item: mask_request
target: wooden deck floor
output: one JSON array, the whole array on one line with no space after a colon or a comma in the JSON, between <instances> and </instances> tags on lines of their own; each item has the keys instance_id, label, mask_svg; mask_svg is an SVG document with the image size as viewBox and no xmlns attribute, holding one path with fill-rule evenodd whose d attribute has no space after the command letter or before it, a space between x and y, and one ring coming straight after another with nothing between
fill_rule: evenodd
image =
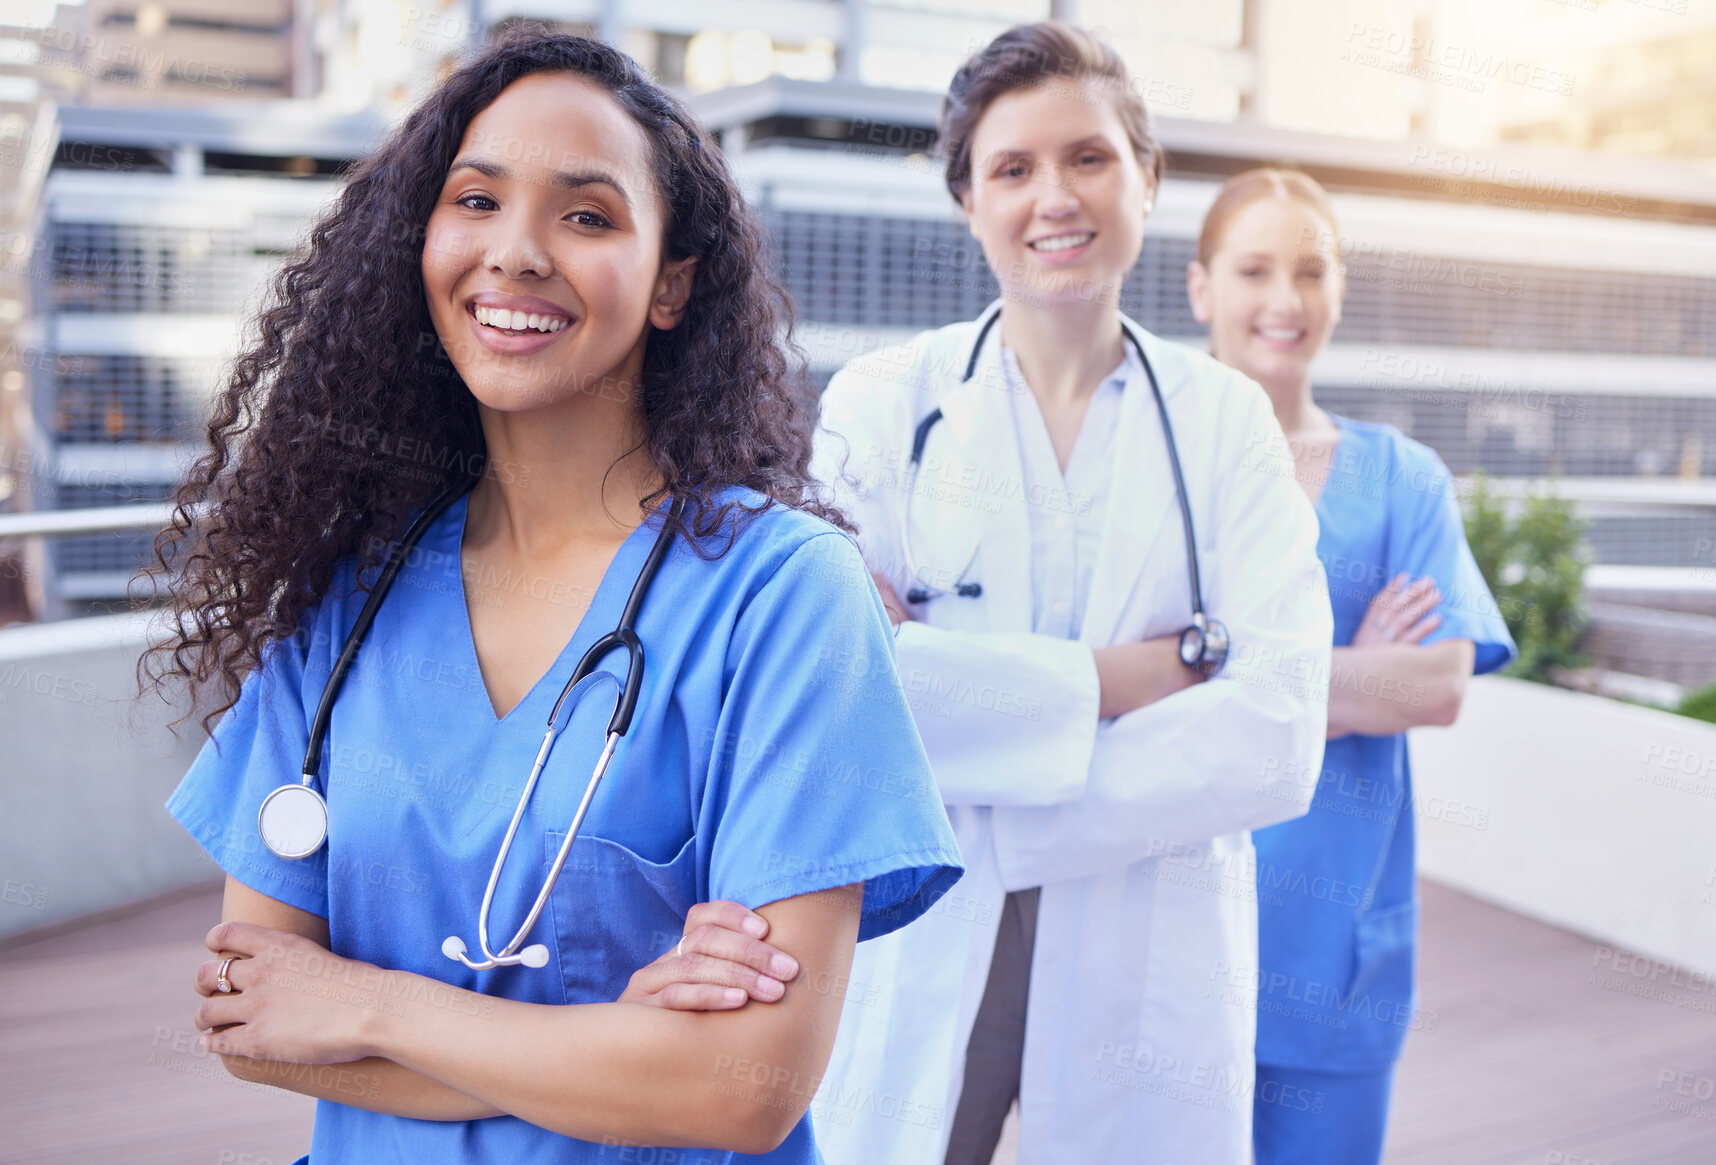
<instances>
[{"instance_id":1,"label":"wooden deck floor","mask_svg":"<svg viewBox=\"0 0 1716 1165\"><path fill-rule=\"evenodd\" d=\"M1672 971L1617 959L1589 940L1520 917L1429 883L1424 887L1423 1028L1412 1032L1398 1076L1389 1165L1701 1165L1716 1161L1716 985L1669 983ZM307 1149L313 1104L305 1099L232 1081L212 1058L196 1054L188 974L202 956L201 935L218 917L219 893L200 893L0 953L0 1162L287 1165Z\"/></svg>"},{"instance_id":2,"label":"wooden deck floor","mask_svg":"<svg viewBox=\"0 0 1716 1165\"><path fill-rule=\"evenodd\" d=\"M201 938L219 918L221 892L217 889L149 907L121 921L100 923L0 952L0 1130L0 1162L154 1165L288 1165L308 1150L314 1101L231 1079L216 1058L199 1052L191 1019L197 1000L189 976L207 955Z\"/></svg>"},{"instance_id":3,"label":"wooden deck floor","mask_svg":"<svg viewBox=\"0 0 1716 1165\"><path fill-rule=\"evenodd\" d=\"M1437 1019L1436 1031L1412 1030L1397 1077L1387 1160L1390 1165L1709 1165L1716 1162L1716 986L1531 920L1426 882L1420 965L1421 1006Z\"/></svg>"}]
</instances>

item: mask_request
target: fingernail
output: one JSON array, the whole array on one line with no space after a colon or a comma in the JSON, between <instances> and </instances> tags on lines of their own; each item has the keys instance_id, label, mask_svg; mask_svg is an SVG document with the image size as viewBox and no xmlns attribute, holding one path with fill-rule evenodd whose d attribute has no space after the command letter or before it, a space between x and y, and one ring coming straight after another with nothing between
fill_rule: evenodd
<instances>
[{"instance_id":1,"label":"fingernail","mask_svg":"<svg viewBox=\"0 0 1716 1165\"><path fill-rule=\"evenodd\" d=\"M729 988L724 990L723 995L724 1001L729 1004L738 1004L744 1002L748 997L747 993L743 990L738 988Z\"/></svg>"},{"instance_id":2,"label":"fingernail","mask_svg":"<svg viewBox=\"0 0 1716 1165\"><path fill-rule=\"evenodd\" d=\"M763 919L753 914L746 917L742 924L743 930L755 937L759 937L766 933L767 926Z\"/></svg>"},{"instance_id":3,"label":"fingernail","mask_svg":"<svg viewBox=\"0 0 1716 1165\"><path fill-rule=\"evenodd\" d=\"M784 994L785 984L765 976L758 976L758 989L761 994L770 998L774 998Z\"/></svg>"},{"instance_id":4,"label":"fingernail","mask_svg":"<svg viewBox=\"0 0 1716 1165\"><path fill-rule=\"evenodd\" d=\"M773 972L784 980L790 979L796 975L799 965L789 956L782 954L775 954L770 961L770 967Z\"/></svg>"}]
</instances>

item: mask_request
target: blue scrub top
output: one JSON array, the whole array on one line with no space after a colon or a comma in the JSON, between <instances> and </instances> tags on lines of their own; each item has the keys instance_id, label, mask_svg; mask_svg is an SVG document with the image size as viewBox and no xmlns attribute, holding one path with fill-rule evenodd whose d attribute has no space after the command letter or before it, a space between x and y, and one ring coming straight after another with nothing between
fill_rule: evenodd
<instances>
[{"instance_id":1,"label":"blue scrub top","mask_svg":"<svg viewBox=\"0 0 1716 1165\"><path fill-rule=\"evenodd\" d=\"M1416 1009L1413 968L1417 929L1414 818L1406 734L1386 736L1352 735L1329 741L1308 815L1256 831L1259 956L1257 1061L1266 1065L1334 1072L1382 1070L1397 1059L1407 1031L1435 1023ZM1391 427L1330 416L1341 431L1327 480L1317 502L1319 550L1329 589L1336 647L1349 646L1371 600L1397 574L1432 577L1441 591L1440 624L1423 642L1462 638L1474 641L1476 675L1506 666L1516 652L1506 625L1467 545L1451 476L1437 454Z\"/></svg>"},{"instance_id":2,"label":"blue scrub top","mask_svg":"<svg viewBox=\"0 0 1716 1165\"><path fill-rule=\"evenodd\" d=\"M460 565L466 505L461 499L429 528L385 599L333 711L321 773L330 819L327 847L304 861L279 860L262 846L255 819L264 795L297 779L315 706L361 603L348 561L297 637L271 648L166 806L224 870L254 890L328 919L334 953L505 998L550 1005L614 1001L634 971L675 947L690 906L725 898L753 907L823 889L864 882L860 940L890 932L925 912L962 874L959 854L894 668L892 635L877 593L851 540L822 520L778 505L752 519L722 556L708 561L676 537L636 620L647 663L638 705L547 905L528 940L550 946L549 965L472 971L441 954L442 940L455 933L477 952L477 915L498 847L534 761L555 699L589 644L614 627L660 527L653 517L625 540L561 657L506 717L496 721L475 657ZM561 1136L510 1116L462 1123L413 1120L319 1100L311 1149L314 1165L387 1161L612 1162L623 1150ZM498 950L524 920L568 827L603 743L617 688L598 674L587 678L519 828L491 910L490 940ZM626 1148L624 1159L716 1163L753 1159L716 1150ZM767 1162L819 1161L808 1114ZM497 580L555 602L555 579ZM623 649L600 665L624 677ZM725 496L756 506L762 495L736 489Z\"/></svg>"}]
</instances>

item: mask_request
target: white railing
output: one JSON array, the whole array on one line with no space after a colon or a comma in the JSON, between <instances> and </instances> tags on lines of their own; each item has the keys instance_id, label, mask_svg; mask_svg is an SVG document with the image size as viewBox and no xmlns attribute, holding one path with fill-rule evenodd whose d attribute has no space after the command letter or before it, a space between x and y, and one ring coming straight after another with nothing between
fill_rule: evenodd
<instances>
[{"instance_id":1,"label":"white railing","mask_svg":"<svg viewBox=\"0 0 1716 1165\"><path fill-rule=\"evenodd\" d=\"M161 529L171 521L174 506L169 503L145 503L71 510L53 510L0 514L0 538L51 537L121 532L143 529Z\"/></svg>"},{"instance_id":2,"label":"white railing","mask_svg":"<svg viewBox=\"0 0 1716 1165\"><path fill-rule=\"evenodd\" d=\"M1571 500L1579 517L1647 517L1685 511L1716 511L1716 477L1691 478L1487 478L1485 485L1492 499L1511 509L1531 498L1540 496ZM1669 565L1591 564L1585 571L1585 585L1588 592L1685 593L1705 592L1716 599L1716 545L1706 549L1707 565ZM1461 477L1455 481L1461 497L1466 495L1475 479Z\"/></svg>"},{"instance_id":3,"label":"white railing","mask_svg":"<svg viewBox=\"0 0 1716 1165\"><path fill-rule=\"evenodd\" d=\"M1716 478L1677 479L1553 478L1489 478L1486 484L1491 496L1503 504L1516 505L1533 496L1550 496L1574 501L1581 516L1627 516L1691 509L1716 510ZM33 511L0 515L0 540L33 537L54 537L162 529L172 520L172 503L145 503L64 511ZM1586 583L1590 590L1675 591L1716 591L1716 551L1715 547L1710 568L1597 564L1587 568ZM1470 488L1472 478L1457 478L1456 485L1462 495Z\"/></svg>"},{"instance_id":4,"label":"white railing","mask_svg":"<svg viewBox=\"0 0 1716 1165\"><path fill-rule=\"evenodd\" d=\"M1716 477L1678 478L1522 478L1492 477L1485 480L1490 496L1502 501L1517 502L1535 496L1549 496L1573 501L1584 511L1611 513L1669 509L1716 509ZM1461 493L1469 487L1473 479L1460 478Z\"/></svg>"}]
</instances>

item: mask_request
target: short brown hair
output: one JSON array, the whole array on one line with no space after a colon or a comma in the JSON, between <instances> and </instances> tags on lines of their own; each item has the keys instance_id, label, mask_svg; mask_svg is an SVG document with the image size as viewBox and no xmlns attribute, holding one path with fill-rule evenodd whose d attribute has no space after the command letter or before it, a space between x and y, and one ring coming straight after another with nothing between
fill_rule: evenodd
<instances>
[{"instance_id":1,"label":"short brown hair","mask_svg":"<svg viewBox=\"0 0 1716 1165\"><path fill-rule=\"evenodd\" d=\"M1113 94L1116 110L1139 161L1159 184L1166 155L1154 136L1150 115L1117 51L1084 29L1057 21L1046 21L1010 28L967 60L958 70L945 97L939 121L939 149L946 162L945 185L957 201L971 188L971 140L976 126L993 101L1007 92L1036 87L1057 78L1073 81L1097 80Z\"/></svg>"}]
</instances>

